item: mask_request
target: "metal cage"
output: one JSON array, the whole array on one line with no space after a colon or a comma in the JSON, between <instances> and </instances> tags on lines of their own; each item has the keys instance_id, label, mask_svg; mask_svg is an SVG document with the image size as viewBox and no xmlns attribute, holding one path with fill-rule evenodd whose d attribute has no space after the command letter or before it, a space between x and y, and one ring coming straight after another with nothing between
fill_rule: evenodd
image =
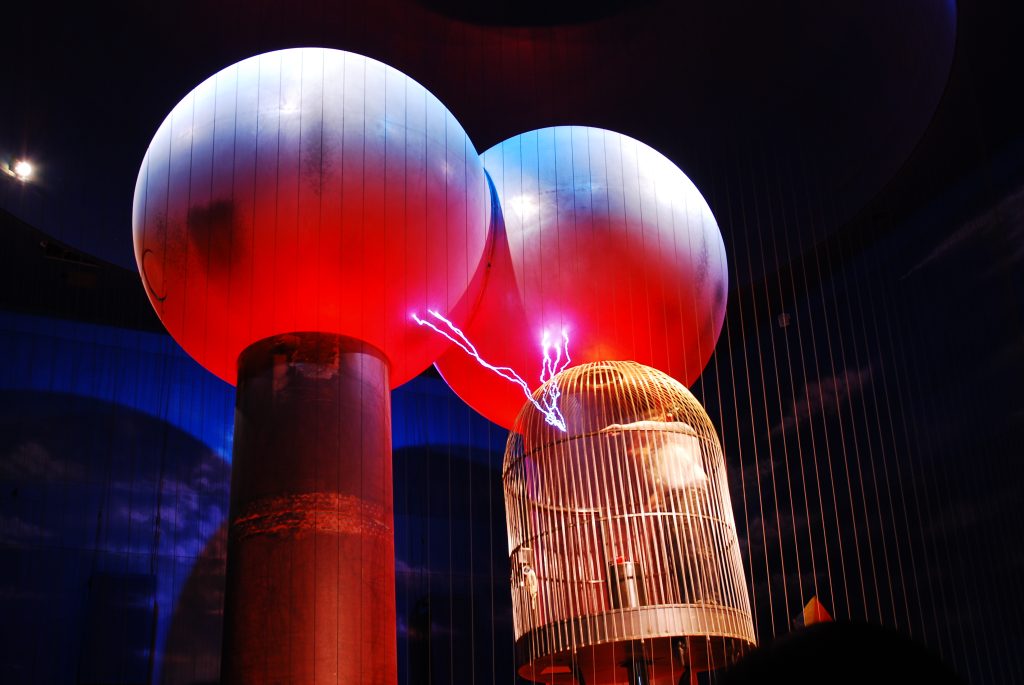
<instances>
[{"instance_id":1,"label":"metal cage","mask_svg":"<svg viewBox=\"0 0 1024 685\"><path fill-rule=\"evenodd\" d=\"M631 361L584 364L564 371L534 394L540 400L556 386L566 431L553 427L531 402L521 410L507 444L503 474L509 542L517 670L523 678L547 683L689 683L696 673L729 664L755 640L721 446L707 412L684 386L662 372Z\"/></svg>"}]
</instances>

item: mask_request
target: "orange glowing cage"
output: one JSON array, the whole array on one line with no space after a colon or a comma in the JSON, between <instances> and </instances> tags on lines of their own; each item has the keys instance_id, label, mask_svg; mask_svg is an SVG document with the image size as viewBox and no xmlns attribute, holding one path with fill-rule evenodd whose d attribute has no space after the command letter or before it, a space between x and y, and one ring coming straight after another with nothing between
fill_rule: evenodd
<instances>
[{"instance_id":1,"label":"orange glowing cage","mask_svg":"<svg viewBox=\"0 0 1024 685\"><path fill-rule=\"evenodd\" d=\"M507 444L503 473L509 540L517 671L524 679L549 683L689 683L693 674L725 665L755 643L754 633L721 446L707 412L683 385L661 372L631 361L584 364L564 371L534 394L539 399L557 383L567 431L553 427L531 402L519 414Z\"/></svg>"}]
</instances>

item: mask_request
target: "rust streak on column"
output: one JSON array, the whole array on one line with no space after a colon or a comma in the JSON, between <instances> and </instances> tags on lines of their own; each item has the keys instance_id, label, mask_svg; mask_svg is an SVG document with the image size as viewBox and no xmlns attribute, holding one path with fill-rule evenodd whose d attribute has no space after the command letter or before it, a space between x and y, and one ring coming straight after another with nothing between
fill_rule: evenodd
<instances>
[{"instance_id":1,"label":"rust streak on column","mask_svg":"<svg viewBox=\"0 0 1024 685\"><path fill-rule=\"evenodd\" d=\"M222 682L226 685L353 683L392 685L397 681L389 372L387 361L378 350L357 340L323 333L296 333L259 340L239 357L225 607Z\"/></svg>"}]
</instances>

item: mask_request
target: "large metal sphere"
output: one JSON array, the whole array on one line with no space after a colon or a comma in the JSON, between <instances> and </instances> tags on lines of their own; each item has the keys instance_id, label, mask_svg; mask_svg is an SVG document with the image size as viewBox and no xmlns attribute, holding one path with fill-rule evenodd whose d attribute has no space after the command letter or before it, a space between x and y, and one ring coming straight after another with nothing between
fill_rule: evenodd
<instances>
[{"instance_id":1,"label":"large metal sphere","mask_svg":"<svg viewBox=\"0 0 1024 685\"><path fill-rule=\"evenodd\" d=\"M481 260L487 241L490 205L486 181L478 156L464 129L438 99L409 77L378 61L338 50L308 48L277 51L246 59L215 74L186 96L159 127L144 158L136 186L132 224L136 258L151 301L165 326L190 355L224 380L235 383L238 353L254 342L276 334L307 331L342 334L377 346L389 359L392 388L419 373L442 353L448 341L410 321L411 312L438 309L457 322L464 320L480 286Z\"/></svg>"},{"instance_id":2,"label":"large metal sphere","mask_svg":"<svg viewBox=\"0 0 1024 685\"><path fill-rule=\"evenodd\" d=\"M486 361L512 367L536 388L542 369L540 342L544 329L557 336L564 327L570 336L570 350L574 363L630 359L658 369L689 386L698 377L712 353L724 320L728 277L724 244L711 210L693 183L669 159L639 141L608 130L577 126L540 129L511 138L484 153L483 160L501 205L501 215L494 216L495 246L482 300L466 332ZM490 420L509 428L525 399L520 388L483 369L456 347L451 349L436 364L457 395Z\"/></svg>"}]
</instances>

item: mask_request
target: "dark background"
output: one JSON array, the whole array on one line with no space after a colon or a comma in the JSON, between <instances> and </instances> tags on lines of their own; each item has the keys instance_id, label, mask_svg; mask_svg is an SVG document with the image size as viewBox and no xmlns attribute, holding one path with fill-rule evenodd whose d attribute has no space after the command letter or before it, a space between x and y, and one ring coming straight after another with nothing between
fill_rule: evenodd
<instances>
[{"instance_id":1,"label":"dark background","mask_svg":"<svg viewBox=\"0 0 1024 685\"><path fill-rule=\"evenodd\" d=\"M718 349L694 390L721 432L759 637L764 641L791 631L791 620L813 595L835 616L891 626L932 650L970 683L1017 683L1023 678L1021 474L1024 361L1024 105L1019 97L1024 53L1019 4L984 0L832 3L659 2L505 3L387 0L378 3L190 2L95 7L39 2L4 8L0 165L25 154L39 170L31 185L0 175L0 352L0 681L14 683L195 683L216 681L233 391L191 362L163 332L147 303L132 262L129 215L135 175L150 138L167 112L198 82L232 62L266 50L303 45L333 46L379 58L419 80L453 110L480 151L525 129L580 123L618 130L662 150L696 182L719 219L730 262L730 302ZM500 470L505 432L479 419L430 372L395 393L395 487L400 682L412 683L513 682L511 621Z\"/></svg>"}]
</instances>

